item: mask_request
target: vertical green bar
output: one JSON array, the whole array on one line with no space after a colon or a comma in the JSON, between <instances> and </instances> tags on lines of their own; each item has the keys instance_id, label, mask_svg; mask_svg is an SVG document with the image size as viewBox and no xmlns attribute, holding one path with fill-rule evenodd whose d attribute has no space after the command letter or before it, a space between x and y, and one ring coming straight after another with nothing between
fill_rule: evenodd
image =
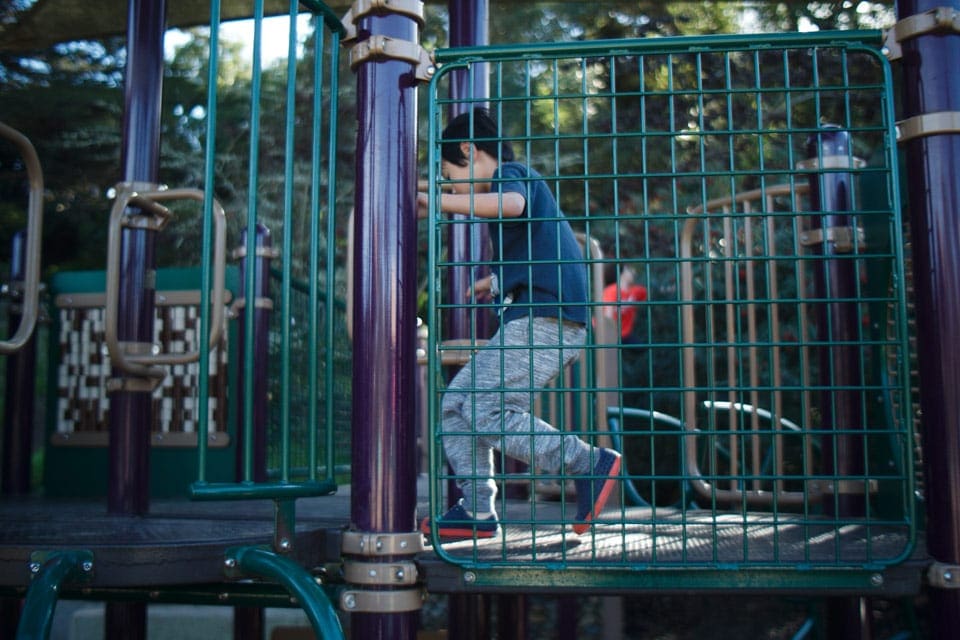
<instances>
[{"instance_id":1,"label":"vertical green bar","mask_svg":"<svg viewBox=\"0 0 960 640\"><path fill-rule=\"evenodd\" d=\"M325 383L326 403L326 455L327 478L332 480L335 476L335 403L334 374L336 370L334 361L335 349L334 321L335 315L334 307L336 242L336 189L337 147L339 125L337 103L339 83L339 52L341 35L340 31L333 31L330 46L329 102L331 106L328 126L327 211L326 284L327 306ZM346 265L346 269L351 269L353 265Z\"/></svg>"},{"instance_id":2,"label":"vertical green bar","mask_svg":"<svg viewBox=\"0 0 960 640\"><path fill-rule=\"evenodd\" d=\"M314 53L313 82L314 92L312 120L310 238L308 284L309 288L308 353L308 416L307 423L309 448L308 455L308 477L311 482L317 478L317 433L319 425L318 406L318 329L319 315L318 311L319 237L320 209L320 168L322 157L320 147L322 135L323 59L323 32L318 22L314 20ZM333 300L332 291L327 287L325 302L327 312L332 306ZM334 266L329 254L324 269L327 274ZM329 382L333 370L327 367L325 371L325 379ZM327 386L326 405L330 404L333 398ZM326 344L327 354L332 350L332 343L327 339ZM325 430L332 430L332 422L326 422ZM329 326L329 313L326 317Z\"/></svg>"}]
</instances>

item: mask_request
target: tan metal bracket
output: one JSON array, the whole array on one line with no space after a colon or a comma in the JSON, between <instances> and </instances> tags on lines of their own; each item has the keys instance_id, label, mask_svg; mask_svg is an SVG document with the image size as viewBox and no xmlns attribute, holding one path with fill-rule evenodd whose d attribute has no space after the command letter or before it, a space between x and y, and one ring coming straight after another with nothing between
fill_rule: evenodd
<instances>
[{"instance_id":1,"label":"tan metal bracket","mask_svg":"<svg viewBox=\"0 0 960 640\"><path fill-rule=\"evenodd\" d=\"M122 378L111 378L106 381L105 389L107 393L121 392L133 392L152 393L162 384L164 377L141 378L139 377L126 377Z\"/></svg>"},{"instance_id":2,"label":"tan metal bracket","mask_svg":"<svg viewBox=\"0 0 960 640\"><path fill-rule=\"evenodd\" d=\"M856 232L850 226L839 226L813 229L800 233L800 245L809 246L823 244L827 242L833 243L834 251L841 253L851 253L854 249L854 241L858 251L866 250L865 232L862 227L857 227Z\"/></svg>"},{"instance_id":3,"label":"tan metal bracket","mask_svg":"<svg viewBox=\"0 0 960 640\"><path fill-rule=\"evenodd\" d=\"M419 575L416 565L412 562L367 562L346 560L343 564L343 575L346 582L358 585L403 586L416 584Z\"/></svg>"},{"instance_id":4,"label":"tan metal bracket","mask_svg":"<svg viewBox=\"0 0 960 640\"><path fill-rule=\"evenodd\" d=\"M946 589L960 589L960 565L955 565L938 562L934 562L929 567L927 571L927 578L929 583L932 587Z\"/></svg>"},{"instance_id":5,"label":"tan metal bracket","mask_svg":"<svg viewBox=\"0 0 960 640\"><path fill-rule=\"evenodd\" d=\"M868 492L873 495L879 492L879 482L875 479L870 479L865 482L861 480L847 480L825 481L827 482L815 481L809 482L807 486L810 493L817 495L864 495Z\"/></svg>"},{"instance_id":6,"label":"tan metal bracket","mask_svg":"<svg viewBox=\"0 0 960 640\"><path fill-rule=\"evenodd\" d=\"M341 592L340 601L340 606L342 610L350 612L395 613L414 611L421 609L426 595L422 589L405 589L403 590L377 591L357 590L348 590Z\"/></svg>"},{"instance_id":7,"label":"tan metal bracket","mask_svg":"<svg viewBox=\"0 0 960 640\"><path fill-rule=\"evenodd\" d=\"M381 35L372 35L365 40L356 42L351 49L349 58L351 69L355 69L360 63L372 60L399 60L409 62L415 65L415 76L419 81L428 82L437 71L429 53L417 43Z\"/></svg>"},{"instance_id":8,"label":"tan metal bracket","mask_svg":"<svg viewBox=\"0 0 960 640\"><path fill-rule=\"evenodd\" d=\"M423 551L423 536L421 532L405 533L376 533L352 531L345 531L342 536L341 549L342 554L365 556L383 556L414 555Z\"/></svg>"},{"instance_id":9,"label":"tan metal bracket","mask_svg":"<svg viewBox=\"0 0 960 640\"><path fill-rule=\"evenodd\" d=\"M896 127L897 133L897 142L902 143L920 137L943 134L953 134L960 133L960 111L945 111L923 114L911 117L897 123Z\"/></svg>"},{"instance_id":10,"label":"tan metal bracket","mask_svg":"<svg viewBox=\"0 0 960 640\"><path fill-rule=\"evenodd\" d=\"M280 258L281 253L279 248L263 246L256 246L254 253L255 257L262 257L272 259ZM231 259L236 260L243 258L247 255L247 248L244 244L235 248L231 253Z\"/></svg>"},{"instance_id":11,"label":"tan metal bracket","mask_svg":"<svg viewBox=\"0 0 960 640\"><path fill-rule=\"evenodd\" d=\"M239 317L240 313L246 306L246 297L238 297L230 306L230 317L233 318ZM274 303L271 298L263 297L257 297L254 301L254 309L261 309L270 310L274 309Z\"/></svg>"},{"instance_id":12,"label":"tan metal bracket","mask_svg":"<svg viewBox=\"0 0 960 640\"><path fill-rule=\"evenodd\" d=\"M356 0L340 21L346 29L346 33L341 39L341 43L345 46L352 46L355 42L357 37L356 26L356 21L372 14L387 14L392 13L406 16L417 21L420 27L425 25L424 11L424 3L420 0Z\"/></svg>"},{"instance_id":13,"label":"tan metal bracket","mask_svg":"<svg viewBox=\"0 0 960 640\"><path fill-rule=\"evenodd\" d=\"M960 11L949 7L938 7L928 11L903 18L884 33L884 43L881 51L891 61L896 60L902 57L902 49L899 43L919 36L935 32L960 33Z\"/></svg>"}]
</instances>

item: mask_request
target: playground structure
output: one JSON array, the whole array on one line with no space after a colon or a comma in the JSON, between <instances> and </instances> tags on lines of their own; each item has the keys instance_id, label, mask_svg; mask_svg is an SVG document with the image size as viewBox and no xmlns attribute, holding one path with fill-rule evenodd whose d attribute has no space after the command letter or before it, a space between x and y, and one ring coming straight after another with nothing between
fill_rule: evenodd
<instances>
[{"instance_id":1,"label":"playground structure","mask_svg":"<svg viewBox=\"0 0 960 640\"><path fill-rule=\"evenodd\" d=\"M160 189L155 180L156 114L142 108L125 134L125 169L111 215L110 264L103 274L69 274L50 287L66 382L45 450L44 499L4 499L0 559L6 611L20 609L18 637L44 637L58 596L108 600L108 627L142 638L146 602L179 602L258 607L298 600L321 637L340 637L333 602L350 615L351 637L414 637L423 593L641 593L730 589L817 595L856 613L862 598L930 593L937 629L950 629L955 615L956 488L943 480L956 470L956 396L947 375L957 291L939 289L927 274L956 275L956 258L936 251L938 234L955 230L947 200L957 194L931 187L911 154L954 168L955 104L910 113L897 125L889 57L912 60L913 47L956 48L956 10L915 8L891 31L490 46L471 35L429 58L415 46L422 16L413 4L358 3L342 21L323 3L303 2L300 7L317 14L309 116L296 99L297 68L289 70L283 189L257 185L259 94L251 95L250 197L237 266L227 268L223 213L212 190ZM592 286L607 265L639 264L653 294L640 310L645 340L627 345L599 318L576 368L540 399L537 410L558 424L625 452L624 489L593 529L579 537L570 533L566 480L504 465L498 481L526 491L501 493L502 538L441 544L416 532L416 517L445 511L449 479L440 452L438 405L445 374L488 337L490 305L463 301L467 285L487 264L480 227L472 219L428 216L426 381L429 469L417 469L416 310L416 83L428 83L427 185L434 196L449 183L439 172L438 135L450 113L489 105L523 160L543 174L582 239ZM359 89L352 265L337 258L345 213L336 201L339 49L346 42ZM204 221L199 268L172 273L150 261L175 202ZM26 140L5 128L26 156L32 181L22 322L6 357L13 360L36 319L41 183ZM162 3L133 2L130 29L131 64L162 55ZM213 20L205 184L216 185L217 21ZM917 481L912 359L921 362L925 484ZM450 15L459 39L480 25L485 3L461 3ZM148 105L159 90L158 76L130 73L127 95ZM898 133L907 156L912 234L901 217ZM271 195L284 203L275 238L257 211ZM855 613L845 617L843 637L869 637L869 625ZM618 240L625 233L645 233L644 254L625 253ZM352 332L338 295L351 273ZM754 166L733 162L743 144L756 145ZM753 103L750 122L734 122L732 104ZM76 468L105 470L88 485L76 480ZM336 497L338 475L349 478L349 498ZM537 500L544 482L560 484L549 500ZM428 471L428 495L416 494L419 472ZM697 163L679 165L680 151L693 148ZM5 439L5 478L16 457ZM915 304L918 329L910 329L909 303ZM58 494L107 500L56 501Z\"/></svg>"}]
</instances>

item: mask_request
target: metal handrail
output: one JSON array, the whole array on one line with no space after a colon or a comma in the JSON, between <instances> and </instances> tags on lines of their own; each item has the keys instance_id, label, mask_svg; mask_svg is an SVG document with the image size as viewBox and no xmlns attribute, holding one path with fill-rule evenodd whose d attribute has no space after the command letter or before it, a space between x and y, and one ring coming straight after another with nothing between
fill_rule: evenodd
<instances>
[{"instance_id":1,"label":"metal handrail","mask_svg":"<svg viewBox=\"0 0 960 640\"><path fill-rule=\"evenodd\" d=\"M0 341L0 354L11 354L21 349L30 339L35 328L38 315L41 243L43 211L42 202L44 188L42 170L36 150L28 138L18 131L0 121L0 135L14 143L20 151L26 168L30 187L29 193L26 249L22 307L20 322L14 335L8 340Z\"/></svg>"},{"instance_id":2,"label":"metal handrail","mask_svg":"<svg viewBox=\"0 0 960 640\"><path fill-rule=\"evenodd\" d=\"M713 199L698 207L691 207L687 212L694 215L687 220L682 229L680 246L681 300L688 303L694 301L692 264L694 231L697 227L699 215L709 215L711 210L729 214L738 204L747 215L753 211L751 203L760 200L765 200L767 210L772 210L774 198L781 196L797 196L808 192L808 184L791 182L743 192L731 196ZM687 438L685 445L687 452L685 463L691 484L700 495L724 501L744 501L753 505L785 504L803 504L807 500L818 497L816 490L790 491L784 489L782 480L777 479L774 490L737 488L720 488L716 484L706 480L698 462L697 438ZM759 420L766 413L774 427L776 466L782 468L783 461L782 427L788 426L780 417L782 412L779 353L776 349L771 367L775 388L772 412L752 408L757 406L756 398L750 403L741 403L732 398L727 402L704 403L708 408L719 409L724 408L731 413L744 412L750 417L752 431L759 430ZM695 344L694 305L684 303L681 309L683 343L687 345ZM684 395L685 428L691 432L699 432L696 415L698 403L695 391L686 391ZM688 387L695 387L696 371L695 348L686 345L683 349L684 378ZM751 464L756 477L762 475L760 470L763 464L758 436L754 436L750 450ZM755 377L758 366L756 353L751 348L748 353L749 373ZM733 288L733 265L726 261L724 276L728 290ZM732 446L729 451L731 469L739 468L739 447ZM773 331L778 327L776 303L770 303ZM756 342L752 311L748 321L751 343ZM728 219L724 219L724 236L729 240L732 233ZM804 393L804 411L808 417L812 407ZM811 438L804 438L808 459L812 448ZM777 299L775 277L770 279L773 299ZM727 335L728 350L734 350L735 339ZM732 330L732 321L728 316L727 323L728 332ZM757 381L753 378L751 388L757 389ZM772 219L767 216L766 225L772 225ZM732 243L728 241L725 246L730 250ZM754 307L751 301L747 309ZM774 269L772 260L769 268ZM746 267L752 271L752 264Z\"/></svg>"},{"instance_id":3,"label":"metal handrail","mask_svg":"<svg viewBox=\"0 0 960 640\"><path fill-rule=\"evenodd\" d=\"M156 186L139 183L120 183L117 188L117 197L111 212L108 240L104 337L112 365L131 375L149 378L163 377L165 373L157 365L185 364L200 360L200 350L177 353L138 354L130 353L118 339L119 274L121 231L123 227L146 227L161 231L172 214L160 202L188 199L204 202L205 193L199 189L160 189ZM212 312L208 346L212 350L220 341L224 324L225 302L226 226L224 209L215 199L213 205L214 234L213 277L210 307ZM144 222L141 216L129 216L124 213L129 206L137 207L156 218L156 222Z\"/></svg>"}]
</instances>

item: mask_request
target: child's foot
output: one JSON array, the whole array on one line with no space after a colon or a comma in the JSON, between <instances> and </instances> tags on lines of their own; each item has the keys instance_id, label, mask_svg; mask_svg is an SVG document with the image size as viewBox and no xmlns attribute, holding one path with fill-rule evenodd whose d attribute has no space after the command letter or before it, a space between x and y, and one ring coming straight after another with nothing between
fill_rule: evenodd
<instances>
[{"instance_id":1,"label":"child's foot","mask_svg":"<svg viewBox=\"0 0 960 640\"><path fill-rule=\"evenodd\" d=\"M469 514L463 506L463 499L461 499L443 515L437 521L437 527L439 538L491 538L500 534L499 524L495 515L479 519ZM430 518L426 518L421 522L420 529L423 534L429 536L431 532L431 525Z\"/></svg>"},{"instance_id":2,"label":"child's foot","mask_svg":"<svg viewBox=\"0 0 960 640\"><path fill-rule=\"evenodd\" d=\"M590 522L600 514L611 492L616 485L621 464L621 456L616 452L608 449L600 448L594 469L588 476L574 480L577 497L577 511L575 523L573 529L575 533L582 534L588 530Z\"/></svg>"}]
</instances>

